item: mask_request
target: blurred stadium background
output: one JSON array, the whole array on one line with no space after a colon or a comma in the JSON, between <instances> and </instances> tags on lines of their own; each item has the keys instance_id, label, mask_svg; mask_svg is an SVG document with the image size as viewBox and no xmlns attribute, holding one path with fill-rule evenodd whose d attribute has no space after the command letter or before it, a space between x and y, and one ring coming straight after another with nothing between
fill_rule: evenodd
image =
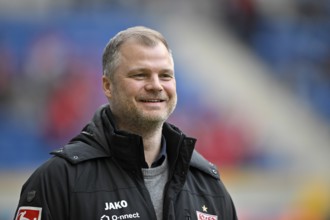
<instances>
[{"instance_id":1,"label":"blurred stadium background","mask_svg":"<svg viewBox=\"0 0 330 220\"><path fill-rule=\"evenodd\" d=\"M188 134L198 138L197 148L207 158L218 165L223 179L235 202L240 220L330 220L330 214L330 136L330 0L210 0L206 1L114 0L60 0L56 1L44 0L0 0L0 204L0 220L11 220L19 198L20 188L32 171L50 156L48 152L63 145L87 123L96 108L106 102L101 90L101 59L103 48L111 36L120 30L133 25L145 25L161 31L169 41L174 54L179 97L179 106L170 121L177 124Z\"/></svg>"}]
</instances>

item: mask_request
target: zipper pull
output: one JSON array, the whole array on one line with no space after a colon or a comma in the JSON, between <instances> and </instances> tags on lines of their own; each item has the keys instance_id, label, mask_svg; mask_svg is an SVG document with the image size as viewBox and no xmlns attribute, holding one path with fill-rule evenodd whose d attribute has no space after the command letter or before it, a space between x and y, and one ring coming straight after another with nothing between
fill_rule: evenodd
<instances>
[{"instance_id":1,"label":"zipper pull","mask_svg":"<svg viewBox=\"0 0 330 220\"><path fill-rule=\"evenodd\" d=\"M188 209L185 209L186 215L185 213L186 217L185 215L185 220L191 220L191 217Z\"/></svg>"}]
</instances>

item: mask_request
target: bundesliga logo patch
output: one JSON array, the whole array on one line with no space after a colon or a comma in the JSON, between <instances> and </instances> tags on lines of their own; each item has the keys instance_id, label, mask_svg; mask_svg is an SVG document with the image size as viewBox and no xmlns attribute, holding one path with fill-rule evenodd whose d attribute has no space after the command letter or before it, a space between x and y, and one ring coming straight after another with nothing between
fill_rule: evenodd
<instances>
[{"instance_id":1,"label":"bundesliga logo patch","mask_svg":"<svg viewBox=\"0 0 330 220\"><path fill-rule=\"evenodd\" d=\"M33 207L23 206L21 207L20 207L17 213L15 220L41 220L41 216L42 208L37 207Z\"/></svg>"},{"instance_id":2,"label":"bundesliga logo patch","mask_svg":"<svg viewBox=\"0 0 330 220\"><path fill-rule=\"evenodd\" d=\"M218 220L218 217L216 215L212 215L204 213L197 211L196 210L197 218L199 220Z\"/></svg>"}]
</instances>

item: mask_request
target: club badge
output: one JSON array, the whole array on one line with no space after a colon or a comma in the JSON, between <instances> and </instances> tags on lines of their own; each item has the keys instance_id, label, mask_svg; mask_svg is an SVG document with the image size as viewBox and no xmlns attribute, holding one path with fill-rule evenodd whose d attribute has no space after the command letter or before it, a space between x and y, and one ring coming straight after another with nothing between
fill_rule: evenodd
<instances>
[{"instance_id":1,"label":"club badge","mask_svg":"<svg viewBox=\"0 0 330 220\"><path fill-rule=\"evenodd\" d=\"M204 213L197 211L196 210L197 218L199 220L218 220L218 216L214 215L212 215Z\"/></svg>"}]
</instances>

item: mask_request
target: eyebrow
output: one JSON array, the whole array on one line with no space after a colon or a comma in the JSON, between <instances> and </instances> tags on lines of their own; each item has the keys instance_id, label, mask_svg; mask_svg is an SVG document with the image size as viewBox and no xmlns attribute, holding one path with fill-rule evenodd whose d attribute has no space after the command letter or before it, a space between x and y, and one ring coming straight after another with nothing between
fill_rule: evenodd
<instances>
[{"instance_id":1,"label":"eyebrow","mask_svg":"<svg viewBox=\"0 0 330 220\"><path fill-rule=\"evenodd\" d=\"M129 73L127 74L138 72L151 72L149 68L140 67L142 68L137 67L139 68L133 68L127 72ZM174 74L174 70L170 68L164 68L166 69L162 69L161 68L160 73L169 72Z\"/></svg>"}]
</instances>

